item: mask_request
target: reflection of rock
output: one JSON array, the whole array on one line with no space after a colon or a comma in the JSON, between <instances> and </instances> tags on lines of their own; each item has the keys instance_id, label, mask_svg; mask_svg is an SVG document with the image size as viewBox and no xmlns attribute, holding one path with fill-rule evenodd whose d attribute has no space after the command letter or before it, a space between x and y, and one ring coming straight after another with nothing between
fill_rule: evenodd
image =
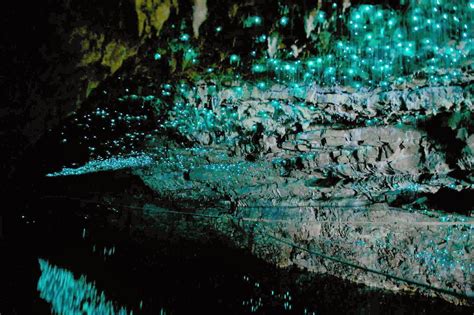
<instances>
[{"instance_id":1,"label":"reflection of rock","mask_svg":"<svg viewBox=\"0 0 474 315\"><path fill-rule=\"evenodd\" d=\"M146 236L168 239L190 239L206 243L214 239L224 240L230 245L245 249L254 255L280 267L296 266L314 273L327 273L376 287L394 290L410 290L417 289L424 294L433 295L434 291L422 289L412 285L324 259L310 252L320 253L367 268L378 270L388 274L465 294L473 295L470 287L469 242L469 225L441 225L442 217L435 215L429 215L418 212L412 213L378 204L367 207L338 207L330 204L308 207L238 207L235 213L229 215L229 209L218 205L210 206L208 202L201 202L194 205L189 201L182 201L173 205L198 216L181 215L167 212L166 208L158 208L151 204L146 204L146 216L138 210L134 211L133 228L144 232ZM443 295L447 300L463 302L449 295ZM288 244L294 244L304 249L296 248ZM453 217L453 221L463 217ZM281 185L279 189L284 190L285 186Z\"/></svg>"}]
</instances>

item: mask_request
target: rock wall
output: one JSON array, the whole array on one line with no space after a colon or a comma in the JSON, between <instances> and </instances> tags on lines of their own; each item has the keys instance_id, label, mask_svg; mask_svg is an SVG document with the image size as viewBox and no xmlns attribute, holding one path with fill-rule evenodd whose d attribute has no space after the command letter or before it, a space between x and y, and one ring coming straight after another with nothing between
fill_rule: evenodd
<instances>
[{"instance_id":1,"label":"rock wall","mask_svg":"<svg viewBox=\"0 0 474 315\"><path fill-rule=\"evenodd\" d=\"M444 146L438 144L424 126L440 113L473 112L469 85L456 85L361 93L327 90L311 86L305 91L306 99L296 97L286 89L276 86L264 92L249 87L238 97L232 88L218 92L214 103L193 103L193 107L204 110L203 116L193 114L174 126L194 144L194 148L182 148L164 140L155 139L150 145L156 161L145 168L133 171L155 192L155 202L146 204L142 213L148 233L161 237L181 237L206 240L213 236L226 239L230 244L247 249L255 255L281 267L296 266L313 272L328 273L372 286L395 290L417 290L428 295L440 294L446 299L460 303L473 294L469 282L472 266L470 259L472 218L461 207L455 212L446 212L429 202L446 189L459 194L473 189L470 179L473 156L466 141L457 158L449 157ZM421 287L413 282L449 291L452 295ZM362 268L379 271L399 279L387 278ZM360 266L355 268L330 259L331 257ZM179 121L181 112L170 113L173 122ZM173 204L172 210L179 213L167 213L169 206L163 206L163 201ZM200 99L209 100L203 87ZM207 122L209 110L217 116ZM454 175L455 169L464 175Z\"/></svg>"}]
</instances>

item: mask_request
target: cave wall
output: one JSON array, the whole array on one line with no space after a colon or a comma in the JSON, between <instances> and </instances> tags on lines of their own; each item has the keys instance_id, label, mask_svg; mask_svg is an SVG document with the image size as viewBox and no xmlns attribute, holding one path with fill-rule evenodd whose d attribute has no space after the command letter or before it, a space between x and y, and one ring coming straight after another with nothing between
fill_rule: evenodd
<instances>
[{"instance_id":1,"label":"cave wall","mask_svg":"<svg viewBox=\"0 0 474 315\"><path fill-rule=\"evenodd\" d=\"M61 1L50 0L26 4L19 2L7 2L2 10L2 43L1 51L4 67L0 79L5 98L0 114L1 123L2 149L11 153L1 165L11 164L48 132L58 126L59 122L78 109L103 81L117 73L125 62L132 62L143 44L151 38L156 38L170 14L178 10L178 3L174 1L127 1ZM28 11L27 18L22 15Z\"/></svg>"},{"instance_id":2,"label":"cave wall","mask_svg":"<svg viewBox=\"0 0 474 315\"><path fill-rule=\"evenodd\" d=\"M10 173L20 166L18 157L41 138L65 155L79 152L91 160L80 167L56 165L49 172L49 176L80 175L84 173L130 168L153 193L145 197L132 218L126 216L119 225L132 225L134 230L144 230L149 237L193 239L204 242L213 238L221 239L279 267L296 266L312 272L328 273L373 286L395 290L416 290L427 295L439 294L451 301L464 304L466 298L434 291L345 266L310 253L321 252L332 257L341 257L362 267L446 289L463 296L472 296L470 273L472 198L474 131L472 121L472 62L466 62L446 72L460 72L452 81L430 82L426 73L412 71L410 80L359 89L349 86L312 84L295 87L286 83L261 85L264 77L253 65L255 59L280 54L296 63L299 58L332 51L330 23L312 24L322 9L331 12L332 5L322 1L309 4L305 1L286 6L270 5L265 1L182 1L125 0L121 1L51 1L31 6L38 14L27 24L21 18L22 4L9 4L2 34L11 45L2 45L2 52L10 61L0 79L7 92L7 104L1 110L3 149L10 153L2 165ZM347 12L358 2L338 1L341 12ZM384 9L404 9L408 5L400 3L393 7L385 0ZM115 128L119 119L124 137L119 141ZM33 154L29 161L53 159L47 154L41 157ZM87 138L111 137L98 144ZM265 21L255 27L257 14L261 14ZM49 129L58 132L57 139L49 139ZM247 67L238 75L232 71L237 66ZM283 14L293 18L286 22L279 20ZM181 85L189 86L189 91L181 93ZM137 145L126 147L132 137ZM22 40L11 29L20 30ZM67 135L71 125L79 126ZM261 33L271 34L262 40Z\"/></svg>"}]
</instances>

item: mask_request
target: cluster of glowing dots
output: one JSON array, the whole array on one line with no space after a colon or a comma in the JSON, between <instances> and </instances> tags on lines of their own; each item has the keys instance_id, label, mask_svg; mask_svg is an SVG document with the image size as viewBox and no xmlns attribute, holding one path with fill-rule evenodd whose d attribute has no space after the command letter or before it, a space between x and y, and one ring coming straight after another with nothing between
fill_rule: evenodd
<instances>
[{"instance_id":1,"label":"cluster of glowing dots","mask_svg":"<svg viewBox=\"0 0 474 315\"><path fill-rule=\"evenodd\" d=\"M470 0L449 1L445 0L407 0L407 10L394 10L382 5L365 5L353 6L345 12L334 2L331 12L318 11L312 23L317 27L312 33L318 33L317 29L326 25L334 25L326 30L332 34L327 52L307 56L307 51L312 44L318 50L317 44L310 39L303 51L304 58L298 59L289 49L278 49L271 57L267 50L272 39L271 34L260 33L253 37L253 48L248 56L242 56L237 53L229 53L228 64L237 73L253 73L256 78L255 85L262 90L267 88L270 83L305 85L314 83L324 86L343 85L357 88L382 86L386 87L412 80L415 76L431 84L445 84L461 78L463 70L471 68L474 21L474 2ZM198 51L191 46L191 36L183 32L170 45L172 51L183 50L183 63L186 67L198 64ZM270 22L281 30L293 26L292 17L285 12L274 21L264 21L264 17L255 14L247 16L242 23L242 27L259 29ZM202 73L218 75L218 71L212 67L208 67ZM153 55L155 60L162 60L162 54L158 52ZM223 26L216 26L215 33L223 32ZM250 57L250 63L241 61ZM234 79L241 77L237 74Z\"/></svg>"},{"instance_id":2,"label":"cluster of glowing dots","mask_svg":"<svg viewBox=\"0 0 474 315\"><path fill-rule=\"evenodd\" d=\"M47 174L46 177L71 176L80 175L89 173L93 173L103 171L107 171L123 169L130 168L138 168L147 166L152 164L154 161L153 157L147 154L142 154L134 156L113 156L109 158L103 159L92 160L88 162L84 165L80 167L74 168L65 167L60 171L52 173Z\"/></svg>"},{"instance_id":3,"label":"cluster of glowing dots","mask_svg":"<svg viewBox=\"0 0 474 315\"><path fill-rule=\"evenodd\" d=\"M462 270L467 270L472 274L474 271L474 264L468 259L469 255L468 248L470 247L473 227L466 217L450 215L446 215L438 218L440 222L444 222L461 221L467 223L464 225L449 225L439 231L444 234L443 239L444 248L439 246L439 241L435 241L428 235L428 245L425 250L419 251L415 256L415 258L426 266L428 270L433 271L440 270L445 273L437 274L437 278L440 279L448 272L453 272L458 268ZM421 232L423 237L424 232Z\"/></svg>"},{"instance_id":4,"label":"cluster of glowing dots","mask_svg":"<svg viewBox=\"0 0 474 315\"><path fill-rule=\"evenodd\" d=\"M41 275L38 281L37 287L41 298L51 304L51 312L54 314L97 314L110 315L115 314L124 315L133 314L133 312L128 312L124 307L118 308L112 302L107 300L103 292L98 292L94 284L86 281L86 278L83 276L78 279L69 271L50 264L45 260L41 259L39 261L41 271Z\"/></svg>"},{"instance_id":5,"label":"cluster of glowing dots","mask_svg":"<svg viewBox=\"0 0 474 315\"><path fill-rule=\"evenodd\" d=\"M336 29L330 29L332 36L328 53L315 55L300 54L304 58L288 57L288 50L279 49L271 58L267 52L271 38L271 34L257 33L253 40L253 47L248 57L231 51L227 56L228 65L233 69L235 81L246 84L241 79L246 74L251 73L251 84L263 92L276 83L287 85L295 96L304 96L307 90L305 87L315 84L323 86L350 86L355 88L378 87L391 87L395 84L401 84L414 79L420 79L431 84L446 84L462 78L462 72L472 70L473 65L469 63L472 58L474 19L474 2L470 0L449 1L443 0L407 0L406 10L393 10L386 6L368 5L353 6L345 12L334 3L331 12L318 11L313 22L319 27L325 25L338 25ZM214 104L196 108L195 104L189 101L189 94L197 94L187 84L179 83L175 85L163 84L161 91L161 96L173 98L174 105L171 119L165 125L184 133L196 133L220 129L231 130L239 116L231 107L221 109L216 113ZM285 11L274 21L267 21L257 14L247 16L242 25L245 28L253 28L257 30L271 22L280 30L293 27L292 16ZM171 50L183 50L183 63L191 66L198 63L199 51L191 46L191 38L186 34L182 34L173 42ZM214 85L208 85L208 95L214 97L219 86L219 70L215 67L206 67L202 73L216 79ZM242 87L235 86L235 96L242 94ZM376 119L367 120L367 125L377 124ZM220 25L215 30L218 34L224 30ZM162 58L160 53L156 53L155 59Z\"/></svg>"},{"instance_id":6,"label":"cluster of glowing dots","mask_svg":"<svg viewBox=\"0 0 474 315\"><path fill-rule=\"evenodd\" d=\"M342 85L356 88L371 87L388 87L394 84L402 84L415 78L421 79L430 84L446 84L462 78L462 70L472 69L472 58L474 19L474 2L470 0L449 1L443 0L409 0L407 10L393 10L381 5L363 5L355 6L344 12L334 3L331 12L319 11L312 23L319 28L325 25L337 25L336 29L328 29L332 35L327 52L309 56L303 53L304 57L299 59L287 49L278 49L271 57L267 50L272 39L269 34L259 33L253 39L253 48L248 56L242 56L237 53L229 53L228 64L235 72L234 79L239 80L242 73L253 73L257 88L264 90L271 84L290 84L296 87L315 83L322 86ZM191 46L191 40L189 34L183 33L170 45L172 51L183 50L183 63L186 67L198 64L198 51ZM243 28L261 28L264 24L264 18L258 15L249 15L243 22ZM273 22L280 30L293 26L291 16L285 13ZM211 66L204 70L203 74L218 76L218 71ZM317 48L318 43L309 41L304 51L313 45ZM162 54L158 51L154 56L155 61L162 59ZM220 33L224 29L217 25L215 32ZM251 62L245 62L249 56Z\"/></svg>"},{"instance_id":7,"label":"cluster of glowing dots","mask_svg":"<svg viewBox=\"0 0 474 315\"><path fill-rule=\"evenodd\" d=\"M392 83L404 83L413 73L422 72L427 81L433 83L445 83L459 78L462 73L458 69L469 63L472 47L472 31L474 27L474 11L472 2L462 1L423 0L411 2L405 13L372 5L361 5L352 9L347 16L340 15L349 31L347 38L343 37L336 41L329 54L314 56L299 60L293 60L267 57L255 60L250 69L254 74L278 83L310 83L315 82L321 85L333 85L337 84L356 87L373 86L388 86ZM325 12L319 12L317 18L319 22L327 19ZM281 26L287 25L290 21L284 16L278 21ZM232 55L229 63L235 64L238 56ZM255 16L251 20L246 25L255 25ZM262 34L255 41L261 43Z\"/></svg>"},{"instance_id":8,"label":"cluster of glowing dots","mask_svg":"<svg viewBox=\"0 0 474 315\"><path fill-rule=\"evenodd\" d=\"M291 313L295 312L294 305L294 301L293 297L289 291L285 291L280 293L275 290L270 290L263 288L258 281L253 280L248 276L243 276L243 280L249 284L253 290L253 296L246 299L242 301L242 306L252 313L256 313L269 306L281 308L280 311ZM303 314L310 315L315 315L318 313L316 311L312 311L307 307L303 309Z\"/></svg>"}]
</instances>

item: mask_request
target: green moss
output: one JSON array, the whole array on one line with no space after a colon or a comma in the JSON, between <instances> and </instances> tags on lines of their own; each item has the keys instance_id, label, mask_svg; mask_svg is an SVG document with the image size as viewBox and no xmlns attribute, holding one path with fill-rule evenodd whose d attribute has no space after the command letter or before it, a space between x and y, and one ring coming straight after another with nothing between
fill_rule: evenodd
<instances>
[{"instance_id":1,"label":"green moss","mask_svg":"<svg viewBox=\"0 0 474 315\"><path fill-rule=\"evenodd\" d=\"M74 30L71 37L73 40L77 38L80 43L80 48L81 58L79 62L80 66L86 66L102 60L102 48L105 38L104 34L91 31L88 27L82 26Z\"/></svg>"},{"instance_id":2,"label":"green moss","mask_svg":"<svg viewBox=\"0 0 474 315\"><path fill-rule=\"evenodd\" d=\"M102 60L102 65L109 66L111 74L115 73L121 66L124 60L136 54L137 49L133 47L128 47L128 45L121 41L113 41L108 43L105 49L104 54Z\"/></svg>"},{"instance_id":3,"label":"green moss","mask_svg":"<svg viewBox=\"0 0 474 315\"><path fill-rule=\"evenodd\" d=\"M90 81L88 81L86 92L86 99L90 94L100 83L100 81L96 81L92 80Z\"/></svg>"},{"instance_id":4,"label":"green moss","mask_svg":"<svg viewBox=\"0 0 474 315\"><path fill-rule=\"evenodd\" d=\"M139 36L148 36L152 34L158 35L164 24L168 19L171 12L171 8L177 7L177 1L165 0L164 1L158 0L135 0L135 8L138 20L138 32Z\"/></svg>"}]
</instances>

